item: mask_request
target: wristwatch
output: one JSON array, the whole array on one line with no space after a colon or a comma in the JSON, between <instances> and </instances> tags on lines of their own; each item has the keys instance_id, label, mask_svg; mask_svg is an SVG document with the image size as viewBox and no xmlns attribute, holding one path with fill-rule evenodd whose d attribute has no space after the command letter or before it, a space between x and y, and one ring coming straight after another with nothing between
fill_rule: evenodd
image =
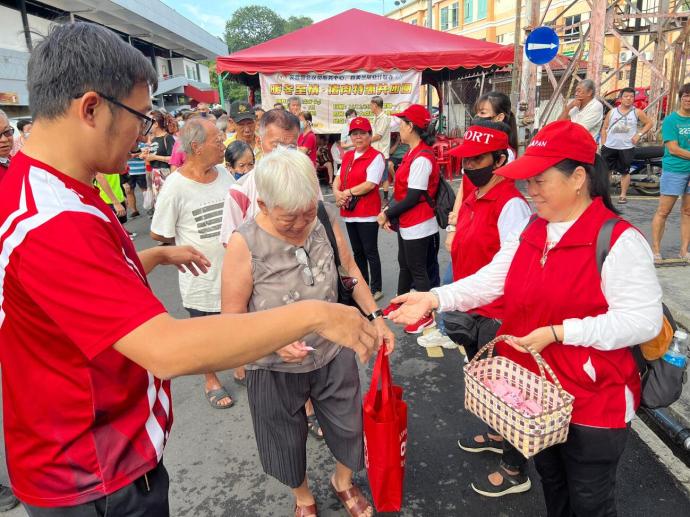
<instances>
[{"instance_id":1,"label":"wristwatch","mask_svg":"<svg viewBox=\"0 0 690 517\"><path fill-rule=\"evenodd\" d=\"M456 226L454 225L449 224L445 229L446 232L455 232L456 230Z\"/></svg>"},{"instance_id":2,"label":"wristwatch","mask_svg":"<svg viewBox=\"0 0 690 517\"><path fill-rule=\"evenodd\" d=\"M377 309L371 313L366 316L366 317L369 321L373 321L377 318L379 317L383 317L383 313L381 309Z\"/></svg>"}]
</instances>

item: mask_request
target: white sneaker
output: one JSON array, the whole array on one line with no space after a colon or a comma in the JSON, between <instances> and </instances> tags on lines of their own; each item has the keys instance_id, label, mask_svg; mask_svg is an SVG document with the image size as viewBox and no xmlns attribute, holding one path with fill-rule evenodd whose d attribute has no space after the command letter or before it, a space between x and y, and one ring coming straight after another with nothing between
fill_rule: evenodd
<instances>
[{"instance_id":1,"label":"white sneaker","mask_svg":"<svg viewBox=\"0 0 690 517\"><path fill-rule=\"evenodd\" d=\"M417 344L425 348L436 347L442 347L448 349L452 349L457 348L458 345L449 338L441 333L438 329L435 329L417 338Z\"/></svg>"}]
</instances>

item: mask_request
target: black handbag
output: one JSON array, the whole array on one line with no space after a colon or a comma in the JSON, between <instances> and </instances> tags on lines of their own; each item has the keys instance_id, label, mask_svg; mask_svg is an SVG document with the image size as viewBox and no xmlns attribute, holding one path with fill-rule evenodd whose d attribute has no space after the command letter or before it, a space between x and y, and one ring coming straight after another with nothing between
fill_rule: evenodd
<instances>
[{"instance_id":1,"label":"black handbag","mask_svg":"<svg viewBox=\"0 0 690 517\"><path fill-rule=\"evenodd\" d=\"M334 259L338 276L338 303L358 307L353 297L353 292L357 282L356 278L343 274L338 248L334 232L323 202L319 200L317 212L317 216L324 228L334 253Z\"/></svg>"},{"instance_id":2,"label":"black handbag","mask_svg":"<svg viewBox=\"0 0 690 517\"><path fill-rule=\"evenodd\" d=\"M359 201L362 196L352 195L344 206L343 208L348 211L354 211ZM354 158L350 163L347 170L343 175L343 184L346 184L353 164L354 162Z\"/></svg>"}]
</instances>

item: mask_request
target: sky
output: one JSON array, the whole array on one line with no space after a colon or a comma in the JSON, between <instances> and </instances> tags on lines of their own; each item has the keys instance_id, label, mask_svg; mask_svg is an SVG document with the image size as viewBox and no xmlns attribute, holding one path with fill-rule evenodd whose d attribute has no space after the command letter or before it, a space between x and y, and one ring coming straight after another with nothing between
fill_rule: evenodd
<instances>
[{"instance_id":1,"label":"sky","mask_svg":"<svg viewBox=\"0 0 690 517\"><path fill-rule=\"evenodd\" d=\"M195 23L203 27L214 35L223 36L225 24L235 10L248 5L263 5L269 7L284 18L292 16L309 16L316 22L327 18L351 8L356 8L379 14L384 10L389 13L394 7L394 0L269 0L204 0L200 1L188 0L161 0L166 4Z\"/></svg>"}]
</instances>

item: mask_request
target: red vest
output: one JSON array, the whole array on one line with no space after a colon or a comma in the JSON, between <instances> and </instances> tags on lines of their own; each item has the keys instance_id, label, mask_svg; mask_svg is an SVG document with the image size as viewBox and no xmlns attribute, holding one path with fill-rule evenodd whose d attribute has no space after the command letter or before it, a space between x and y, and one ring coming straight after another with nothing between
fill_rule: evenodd
<instances>
[{"instance_id":1,"label":"red vest","mask_svg":"<svg viewBox=\"0 0 690 517\"><path fill-rule=\"evenodd\" d=\"M545 245L547 222L539 217L525 231L506 278L504 293L505 307L503 324L497 333L522 337L540 327L563 324L564 319L594 317L607 312L608 305L601 289L601 279L595 257L597 235L604 221L616 216L604 206L600 198L596 198L587 209L548 254L543 268L540 263ZM542 351L542 356L551 367L565 389L575 397L572 423L603 428L625 428L626 399L625 386L629 389L636 410L640 399L640 376L630 348L607 351L601 351L591 347L552 343ZM499 353L538 373L538 368L529 354L519 352L500 342ZM611 241L612 245L624 230L631 227L628 222L615 225Z\"/></svg>"},{"instance_id":2,"label":"red vest","mask_svg":"<svg viewBox=\"0 0 690 517\"><path fill-rule=\"evenodd\" d=\"M361 156L355 159L355 150L348 151L343 157L342 165L340 174L341 184L340 189L343 191L361 184L367 181L367 168L381 153L372 147L369 147ZM341 217L368 217L377 216L381 211L381 199L378 188L375 188L360 198L353 212L341 207Z\"/></svg>"},{"instance_id":3,"label":"red vest","mask_svg":"<svg viewBox=\"0 0 690 517\"><path fill-rule=\"evenodd\" d=\"M429 179L427 191L430 197L434 199L437 192L440 175L439 169L432 148L421 140L417 147L408 151L403 158L401 163L395 175L394 192L394 196L395 201L399 202L406 198L411 164L417 157L421 156L431 161L433 168ZM406 228L414 226L435 217L434 211L428 202L425 196L420 196L417 205L400 215L399 219L400 227Z\"/></svg>"},{"instance_id":4,"label":"red vest","mask_svg":"<svg viewBox=\"0 0 690 517\"><path fill-rule=\"evenodd\" d=\"M500 238L497 223L505 204L512 199L516 198L525 199L515 186L514 181L505 179L494 186L481 197L477 198L473 191L469 196L465 197L458 214L457 229L452 245L451 254L454 281L470 276L489 263L500 248ZM503 298L501 297L488 305L469 311L490 318L503 319Z\"/></svg>"}]
</instances>

